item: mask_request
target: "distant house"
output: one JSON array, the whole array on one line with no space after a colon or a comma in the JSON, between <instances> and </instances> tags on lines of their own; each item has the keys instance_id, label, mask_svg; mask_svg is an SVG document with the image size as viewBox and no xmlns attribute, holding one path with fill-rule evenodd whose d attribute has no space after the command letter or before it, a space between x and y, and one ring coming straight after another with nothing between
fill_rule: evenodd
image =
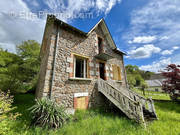
<instances>
[{"instance_id":1,"label":"distant house","mask_svg":"<svg viewBox=\"0 0 180 135\"><path fill-rule=\"evenodd\" d=\"M156 74L153 74L150 78L149 80L145 80L148 86L147 90L152 91L157 91L161 92L162 90L162 84L165 79L160 73Z\"/></svg>"}]
</instances>

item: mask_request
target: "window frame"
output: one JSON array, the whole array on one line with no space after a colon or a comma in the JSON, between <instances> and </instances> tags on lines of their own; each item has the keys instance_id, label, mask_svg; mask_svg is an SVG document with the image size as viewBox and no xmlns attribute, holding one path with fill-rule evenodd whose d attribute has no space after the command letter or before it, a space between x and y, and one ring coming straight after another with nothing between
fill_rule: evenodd
<instances>
[{"instance_id":1,"label":"window frame","mask_svg":"<svg viewBox=\"0 0 180 135\"><path fill-rule=\"evenodd\" d=\"M84 56L76 55L74 55L74 60L73 64L74 62L73 66L74 64L73 70L74 68L73 73L73 77L76 78L83 79L84 77L84 79L88 78L88 58ZM76 77L76 59L78 58L83 60L83 77Z\"/></svg>"}]
</instances>

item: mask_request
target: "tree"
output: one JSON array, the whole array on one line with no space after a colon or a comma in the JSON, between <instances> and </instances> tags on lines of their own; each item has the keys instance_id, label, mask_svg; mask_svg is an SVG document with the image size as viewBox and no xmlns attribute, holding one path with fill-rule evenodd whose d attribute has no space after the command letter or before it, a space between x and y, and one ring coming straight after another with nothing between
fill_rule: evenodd
<instances>
[{"instance_id":1,"label":"tree","mask_svg":"<svg viewBox=\"0 0 180 135\"><path fill-rule=\"evenodd\" d=\"M135 86L136 82L135 77L133 75L129 74L127 74L127 78L129 86L131 89Z\"/></svg>"},{"instance_id":2,"label":"tree","mask_svg":"<svg viewBox=\"0 0 180 135\"><path fill-rule=\"evenodd\" d=\"M18 56L22 58L23 60L23 64L21 65L20 66L22 73L21 72L22 77L22 81L24 84L25 88L29 90L31 89L35 89L37 81L38 76L37 75L39 71L40 67L40 59L39 55L40 51L40 44L37 42L33 40L27 40L29 41L25 41L21 44L16 47L17 48L17 52Z\"/></svg>"},{"instance_id":3,"label":"tree","mask_svg":"<svg viewBox=\"0 0 180 135\"><path fill-rule=\"evenodd\" d=\"M180 65L171 64L167 66L164 72L162 72L162 75L167 78L164 82L163 80L162 90L163 90L167 93L169 93L172 100L177 100L178 96L179 96L178 93L180 93Z\"/></svg>"},{"instance_id":4,"label":"tree","mask_svg":"<svg viewBox=\"0 0 180 135\"><path fill-rule=\"evenodd\" d=\"M146 82L144 81L142 81L141 85L141 89L143 93L144 97L145 95L145 89L149 87L148 86Z\"/></svg>"},{"instance_id":5,"label":"tree","mask_svg":"<svg viewBox=\"0 0 180 135\"><path fill-rule=\"evenodd\" d=\"M1 83L0 88L1 89L4 91L10 90L12 89L14 90L18 88L20 84L20 81L19 81L21 77L20 76L20 72L21 72L19 68L19 64L20 66L23 62L21 58L17 55L3 50L2 48L0 51L0 85Z\"/></svg>"},{"instance_id":6,"label":"tree","mask_svg":"<svg viewBox=\"0 0 180 135\"><path fill-rule=\"evenodd\" d=\"M39 59L40 45L36 41L32 40L27 40L29 41L26 41L16 47L17 51L17 54L12 53L5 51L2 49L0 49L0 89L2 89L4 91L10 90L12 94L13 93L21 91L35 90L37 79L37 75L39 71L40 65L40 57Z\"/></svg>"},{"instance_id":7,"label":"tree","mask_svg":"<svg viewBox=\"0 0 180 135\"><path fill-rule=\"evenodd\" d=\"M138 66L134 65L130 65L130 64L125 67L126 68L126 72L129 74L134 74L139 73L139 69Z\"/></svg>"},{"instance_id":8,"label":"tree","mask_svg":"<svg viewBox=\"0 0 180 135\"><path fill-rule=\"evenodd\" d=\"M136 87L134 86L139 87L142 89L143 89L147 88L147 84L145 83L145 79L151 78L149 77L154 73L152 72L140 70L138 66L134 65L128 65L124 68L126 68L127 76L128 83L130 87L131 88Z\"/></svg>"}]
</instances>

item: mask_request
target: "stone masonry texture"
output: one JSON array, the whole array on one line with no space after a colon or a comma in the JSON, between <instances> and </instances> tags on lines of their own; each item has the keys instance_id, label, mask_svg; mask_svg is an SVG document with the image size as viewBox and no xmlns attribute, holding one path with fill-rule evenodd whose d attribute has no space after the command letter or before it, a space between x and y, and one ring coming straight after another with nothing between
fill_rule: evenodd
<instances>
[{"instance_id":1,"label":"stone masonry texture","mask_svg":"<svg viewBox=\"0 0 180 135\"><path fill-rule=\"evenodd\" d=\"M41 64L39 76L38 85L36 92L36 97L39 98L49 96L52 78L53 62L56 41L57 39L57 33L59 30L59 35L57 43L57 50L56 61L54 69L54 77L52 89L52 99L56 101L57 103L66 107L67 108L74 108L74 93L88 92L88 107L95 107L104 105L105 101L104 96L99 93L97 89L97 85L96 82L99 77L98 70L98 66L99 60L95 58L98 52L98 36L103 37L103 43L106 53L114 57L114 58L107 60L105 64L106 70L107 81L119 89L123 90L127 87L126 84L125 72L123 60L123 55L115 53L110 46L102 30L102 27L98 26L87 36L82 35L72 30L63 28L59 24L54 21L49 21L48 19L46 26L43 39L40 56L41 56ZM90 80L73 80L69 79L70 75L70 72L73 72L72 66L70 61L73 60L73 54L77 54L88 57L90 74ZM112 75L112 65L114 64L120 66L121 70L122 81L120 82L113 80Z\"/></svg>"}]
</instances>

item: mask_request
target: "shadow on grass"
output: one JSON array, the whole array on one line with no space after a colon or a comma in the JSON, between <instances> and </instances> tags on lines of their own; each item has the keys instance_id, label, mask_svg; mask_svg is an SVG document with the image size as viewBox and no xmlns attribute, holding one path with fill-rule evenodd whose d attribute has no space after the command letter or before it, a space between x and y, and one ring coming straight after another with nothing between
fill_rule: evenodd
<instances>
[{"instance_id":1,"label":"shadow on grass","mask_svg":"<svg viewBox=\"0 0 180 135\"><path fill-rule=\"evenodd\" d=\"M167 111L174 111L178 113L180 113L180 103L176 102L165 102L159 101L161 102L157 101L155 102L155 106L157 106L160 110Z\"/></svg>"},{"instance_id":2,"label":"shadow on grass","mask_svg":"<svg viewBox=\"0 0 180 135\"><path fill-rule=\"evenodd\" d=\"M32 119L30 117L30 113L28 109L35 104L35 96L32 94L17 94L14 96L14 100L13 107L17 107L16 108L13 112L17 112L21 114L21 116L17 119L22 120L28 120Z\"/></svg>"}]
</instances>

